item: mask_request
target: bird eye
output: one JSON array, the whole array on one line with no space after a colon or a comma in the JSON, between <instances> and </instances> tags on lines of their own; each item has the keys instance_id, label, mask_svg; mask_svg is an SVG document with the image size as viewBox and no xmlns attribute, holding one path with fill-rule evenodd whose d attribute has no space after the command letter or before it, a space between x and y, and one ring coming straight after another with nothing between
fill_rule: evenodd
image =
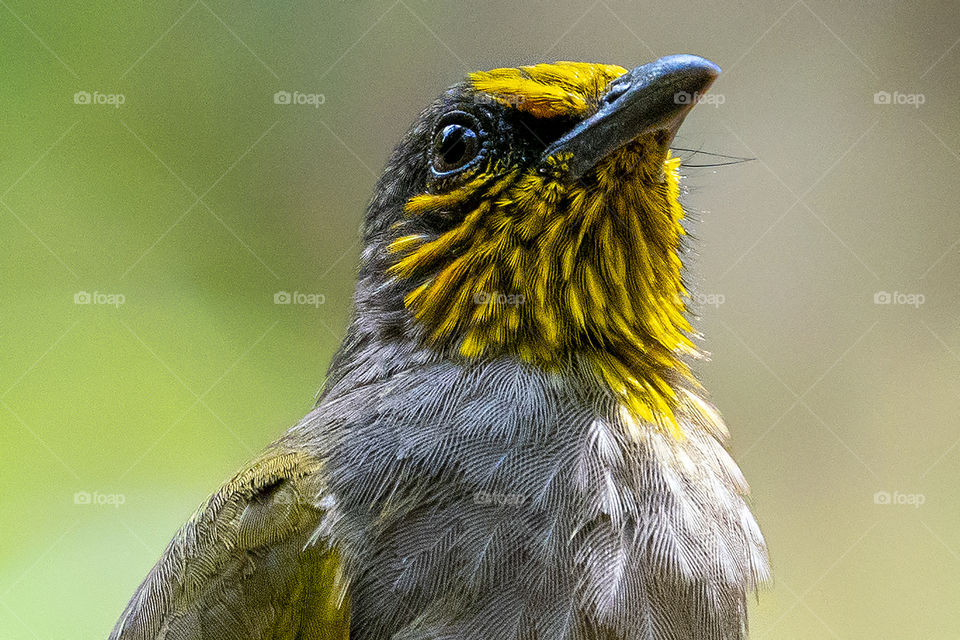
<instances>
[{"instance_id":1,"label":"bird eye","mask_svg":"<svg viewBox=\"0 0 960 640\"><path fill-rule=\"evenodd\" d=\"M481 147L477 124L468 114L458 113L452 118L445 118L436 133L433 141L432 158L433 169L439 174L445 174L462 168L470 163L480 153Z\"/></svg>"}]
</instances>

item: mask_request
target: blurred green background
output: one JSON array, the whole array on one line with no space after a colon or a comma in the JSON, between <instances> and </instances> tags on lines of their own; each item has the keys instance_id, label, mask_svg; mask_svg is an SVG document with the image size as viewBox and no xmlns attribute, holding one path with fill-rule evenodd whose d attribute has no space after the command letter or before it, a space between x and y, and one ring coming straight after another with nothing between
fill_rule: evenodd
<instances>
[{"instance_id":1,"label":"blurred green background","mask_svg":"<svg viewBox=\"0 0 960 640\"><path fill-rule=\"evenodd\" d=\"M695 109L676 144L759 159L747 165L686 170L699 253L694 268L705 346L713 356L700 370L733 431L732 449L752 485L755 509L770 545L775 581L761 593L751 621L754 638L960 638L960 419L960 303L958 299L960 162L960 7L955 1L842 3L823 0L652 2L292 2L41 3L35 0L1 0L0 34L4 50L0 105L0 639L82 639L103 637L176 529L219 483L309 409L348 318L361 214L387 153L423 104L470 70L564 58L634 65L677 51L703 54L725 67L711 102ZM317 306L273 304L279 291L319 294ZM323 96L322 104L276 104L277 91Z\"/></svg>"}]
</instances>

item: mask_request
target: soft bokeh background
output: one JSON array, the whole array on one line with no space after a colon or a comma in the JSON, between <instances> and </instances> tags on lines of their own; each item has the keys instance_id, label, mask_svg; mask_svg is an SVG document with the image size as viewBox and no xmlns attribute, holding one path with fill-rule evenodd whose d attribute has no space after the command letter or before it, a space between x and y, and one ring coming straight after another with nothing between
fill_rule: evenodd
<instances>
[{"instance_id":1,"label":"soft bokeh background","mask_svg":"<svg viewBox=\"0 0 960 640\"><path fill-rule=\"evenodd\" d=\"M960 392L960 217L956 208L960 194L960 6L956 1L847 3L813 0L658 2L427 2L420 0L306 3L198 1L113 3L0 0L0 39L4 44L0 112L0 639L82 639L103 637L174 531L218 484L309 409L348 317L361 213L389 149L425 102L469 70L560 59L637 64L676 51L702 54L725 67L709 102L695 109L676 144L759 159L720 169L689 168L687 206L698 215L701 328L712 356L701 372L732 428L732 450L753 486L753 504L770 544L775 580L760 596L751 621L754 638L960 638ZM273 304L278 291L320 294L318 306ZM320 106L274 103L277 90L324 96Z\"/></svg>"}]
</instances>

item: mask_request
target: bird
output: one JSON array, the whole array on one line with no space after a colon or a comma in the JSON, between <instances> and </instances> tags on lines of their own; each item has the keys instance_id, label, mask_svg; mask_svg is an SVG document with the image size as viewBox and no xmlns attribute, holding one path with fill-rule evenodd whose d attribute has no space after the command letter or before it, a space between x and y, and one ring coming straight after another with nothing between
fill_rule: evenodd
<instances>
[{"instance_id":1,"label":"bird","mask_svg":"<svg viewBox=\"0 0 960 640\"><path fill-rule=\"evenodd\" d=\"M698 347L686 267L692 249L681 197L681 160L671 147L680 124L721 71L714 63L694 55L678 53L635 67L564 61L472 72L425 108L391 154L366 211L352 316L313 409L212 495L174 537L130 600L109 637L114 640L310 639L315 640L580 640L740 639L748 636L747 602L770 576L766 545L749 505L748 486L727 448L728 430L693 370L703 351Z\"/></svg>"}]
</instances>

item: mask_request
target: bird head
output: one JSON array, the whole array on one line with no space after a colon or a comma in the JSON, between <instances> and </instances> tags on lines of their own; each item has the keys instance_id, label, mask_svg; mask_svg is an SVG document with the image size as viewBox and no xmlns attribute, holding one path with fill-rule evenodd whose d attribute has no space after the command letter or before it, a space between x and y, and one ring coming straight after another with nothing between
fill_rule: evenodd
<instances>
[{"instance_id":1,"label":"bird head","mask_svg":"<svg viewBox=\"0 0 960 640\"><path fill-rule=\"evenodd\" d=\"M633 418L678 431L674 411L691 376L686 360L697 354L686 312L681 255L684 213L678 201L680 160L670 154L670 144L682 120L720 71L713 63L693 55L674 55L630 70L614 65L561 62L478 72L452 87L424 111L397 148L379 184L368 215L357 313L372 312L382 319L381 336L402 337L447 358L474 360L509 356L553 372L575 365L589 371Z\"/></svg>"}]
</instances>

